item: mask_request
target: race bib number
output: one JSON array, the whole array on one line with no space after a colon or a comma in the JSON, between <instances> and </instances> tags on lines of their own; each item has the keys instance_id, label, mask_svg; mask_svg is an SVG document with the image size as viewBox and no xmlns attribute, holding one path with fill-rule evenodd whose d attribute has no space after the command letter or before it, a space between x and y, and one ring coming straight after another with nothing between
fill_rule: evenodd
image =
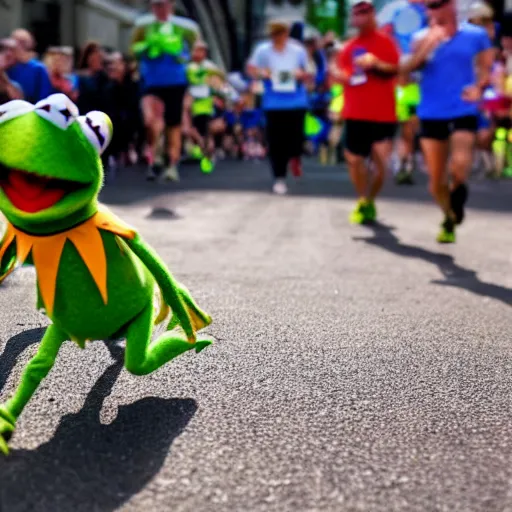
<instances>
[{"instance_id":1,"label":"race bib number","mask_svg":"<svg viewBox=\"0 0 512 512\"><path fill-rule=\"evenodd\" d=\"M297 89L297 84L294 76L291 71L281 70L275 70L272 75L272 89L276 92L294 93Z\"/></svg>"},{"instance_id":2,"label":"race bib number","mask_svg":"<svg viewBox=\"0 0 512 512\"><path fill-rule=\"evenodd\" d=\"M349 81L351 86L356 86L361 85L367 82L368 78L363 68L355 64L355 60L368 52L363 48L355 48L352 55L353 62L353 72L351 77Z\"/></svg>"},{"instance_id":3,"label":"race bib number","mask_svg":"<svg viewBox=\"0 0 512 512\"><path fill-rule=\"evenodd\" d=\"M189 92L193 98L198 99L205 99L209 97L210 95L210 88L208 85L204 84L205 85L198 85L192 86L189 88Z\"/></svg>"},{"instance_id":4,"label":"race bib number","mask_svg":"<svg viewBox=\"0 0 512 512\"><path fill-rule=\"evenodd\" d=\"M361 85L367 82L367 77L365 73L361 72L359 73L351 76L350 79L350 85L355 86Z\"/></svg>"}]
</instances>

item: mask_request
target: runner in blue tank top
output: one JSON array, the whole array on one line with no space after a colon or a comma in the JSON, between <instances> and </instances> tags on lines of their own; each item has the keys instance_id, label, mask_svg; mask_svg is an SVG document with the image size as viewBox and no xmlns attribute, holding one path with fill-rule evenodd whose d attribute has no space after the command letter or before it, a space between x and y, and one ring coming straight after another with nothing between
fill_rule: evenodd
<instances>
[{"instance_id":1,"label":"runner in blue tank top","mask_svg":"<svg viewBox=\"0 0 512 512\"><path fill-rule=\"evenodd\" d=\"M177 166L181 156L183 103L188 86L186 66L190 59L191 48L200 36L196 26L190 20L174 16L175 0L150 0L152 15L141 20L134 32L132 50L138 59L142 86L142 109L146 131L148 171L147 178L151 180L156 178L154 164L160 164L157 149L165 128L166 133L169 164L160 177L167 180L179 180Z\"/></svg>"},{"instance_id":2,"label":"runner in blue tank top","mask_svg":"<svg viewBox=\"0 0 512 512\"><path fill-rule=\"evenodd\" d=\"M418 107L418 115L421 121L421 143L430 176L430 191L443 211L445 219L437 241L441 243L455 243L455 226L461 223L464 217L464 207L468 193L466 182L472 159L478 125L478 107L483 91L489 83L493 57L490 40L485 29L466 23L458 25L455 0L427 0L426 4L428 12L430 27L417 33L412 57L403 63L404 71L421 70L421 101ZM446 178L447 167L451 175L451 185Z\"/></svg>"}]
</instances>

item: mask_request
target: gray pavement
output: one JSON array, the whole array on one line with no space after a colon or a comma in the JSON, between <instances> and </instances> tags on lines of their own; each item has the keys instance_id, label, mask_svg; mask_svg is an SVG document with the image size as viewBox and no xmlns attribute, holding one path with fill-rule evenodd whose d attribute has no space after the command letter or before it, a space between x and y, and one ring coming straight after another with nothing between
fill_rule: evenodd
<instances>
[{"instance_id":1,"label":"gray pavement","mask_svg":"<svg viewBox=\"0 0 512 512\"><path fill-rule=\"evenodd\" d=\"M223 164L213 175L203 177L195 167L185 167L183 183L163 187L145 182L139 173L129 171L104 191L103 200L123 218L137 227L215 320L207 332L217 343L199 355L186 355L149 377L135 378L122 369L122 351L98 342L82 351L71 343L65 346L54 369L21 418L10 458L0 460L0 512L205 511L397 511L512 512L512 251L512 183L474 182L467 221L455 246L438 246L434 240L441 217L428 196L423 176L416 187L398 188L389 184L379 205L382 224L374 228L350 226L346 221L354 199L344 171L309 165L307 174L285 199L268 195L268 172L264 164ZM41 336L47 320L36 311L33 270L22 268L0 289L0 398L8 397ZM151 215L152 208L169 208L175 215Z\"/></svg>"}]
</instances>

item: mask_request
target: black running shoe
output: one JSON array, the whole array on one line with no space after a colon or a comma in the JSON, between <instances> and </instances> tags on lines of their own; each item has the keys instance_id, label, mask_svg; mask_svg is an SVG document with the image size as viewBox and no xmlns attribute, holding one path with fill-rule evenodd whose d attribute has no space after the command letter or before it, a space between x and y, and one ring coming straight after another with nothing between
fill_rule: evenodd
<instances>
[{"instance_id":1,"label":"black running shoe","mask_svg":"<svg viewBox=\"0 0 512 512\"><path fill-rule=\"evenodd\" d=\"M465 216L464 207L468 197L468 189L465 184L461 184L451 192L450 198L451 206L452 210L456 217L456 224L459 225L463 222Z\"/></svg>"}]
</instances>

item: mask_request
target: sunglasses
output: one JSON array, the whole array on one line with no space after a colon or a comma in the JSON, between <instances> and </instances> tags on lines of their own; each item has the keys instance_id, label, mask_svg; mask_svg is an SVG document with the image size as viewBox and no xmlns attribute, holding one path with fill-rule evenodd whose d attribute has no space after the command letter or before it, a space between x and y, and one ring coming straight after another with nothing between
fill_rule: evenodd
<instances>
[{"instance_id":1,"label":"sunglasses","mask_svg":"<svg viewBox=\"0 0 512 512\"><path fill-rule=\"evenodd\" d=\"M450 0L433 0L435 1L426 2L425 4L427 9L431 10L435 10L440 8L450 3L452 1Z\"/></svg>"}]
</instances>

